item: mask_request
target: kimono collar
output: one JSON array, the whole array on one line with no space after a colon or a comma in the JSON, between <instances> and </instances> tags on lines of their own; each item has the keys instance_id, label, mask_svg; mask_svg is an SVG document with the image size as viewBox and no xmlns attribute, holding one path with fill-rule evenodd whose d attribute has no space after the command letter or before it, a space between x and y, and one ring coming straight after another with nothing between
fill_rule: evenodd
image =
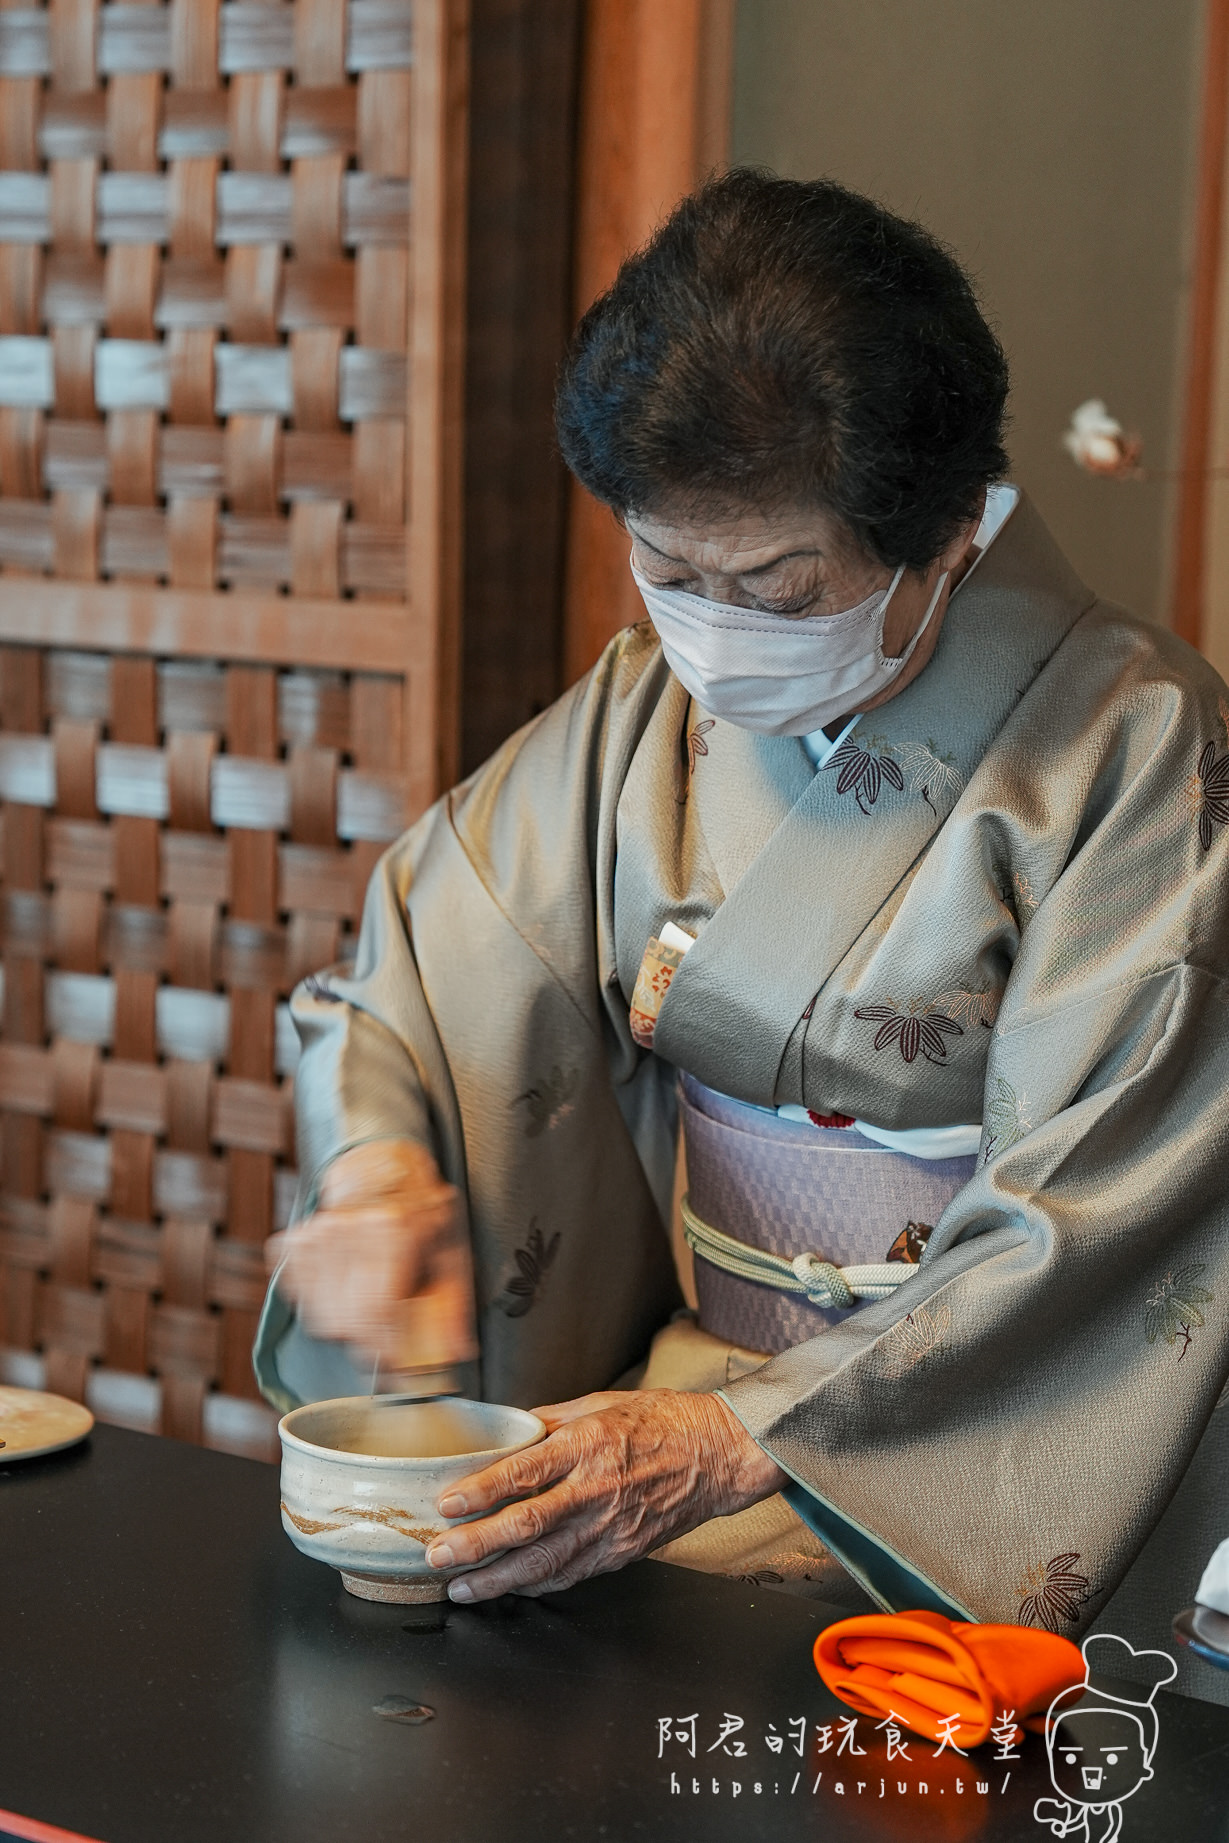
<instances>
[{"instance_id":1,"label":"kimono collar","mask_svg":"<svg viewBox=\"0 0 1229 1843\"><path fill-rule=\"evenodd\" d=\"M1020 500L1020 489L1008 484L993 484L987 489L985 509L971 547L966 568L951 595L959 594L1010 517ZM861 714L852 716L835 737L829 738L823 729L806 734L801 738L804 750L815 767L822 768L861 720Z\"/></svg>"},{"instance_id":2,"label":"kimono collar","mask_svg":"<svg viewBox=\"0 0 1229 1843\"><path fill-rule=\"evenodd\" d=\"M799 739L764 737L709 718L708 757L694 784L695 814L727 895L678 970L657 1020L655 1049L711 1086L761 1105L773 1105L781 1056L793 1030L844 955L926 848L1000 730L1058 646L1095 598L1071 569L1024 495L1010 520L949 604L935 653L920 675L894 698L867 716L820 771L813 771ZM752 801L729 799L731 788L755 788Z\"/></svg>"}]
</instances>

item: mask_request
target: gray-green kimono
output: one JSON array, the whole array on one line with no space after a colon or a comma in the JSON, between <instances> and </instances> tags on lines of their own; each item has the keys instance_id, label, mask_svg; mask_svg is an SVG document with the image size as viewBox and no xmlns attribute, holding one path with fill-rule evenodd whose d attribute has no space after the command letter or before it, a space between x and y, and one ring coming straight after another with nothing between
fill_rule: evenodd
<instances>
[{"instance_id":1,"label":"gray-green kimono","mask_svg":"<svg viewBox=\"0 0 1229 1843\"><path fill-rule=\"evenodd\" d=\"M934 658L910 687L860 722L838 760L816 773L797 739L768 739L710 719L672 678L648 624L622 632L590 675L421 820L385 857L371 885L355 968L298 993L300 1157L306 1188L340 1150L383 1136L419 1138L469 1198L486 1398L531 1405L607 1386L635 1363L679 1303L666 1226L676 1131L674 1066L741 1100L850 1115L890 1129L984 1121L979 1169L942 1216L908 1285L726 1386L724 1399L792 1478L792 1505L879 1600L1079 1632L1091 1623L1160 1646L1229 1520L1229 1396L1217 1412L1229 1369L1229 984L1229 716L1220 679L1186 646L1092 597L1024 501L949 607ZM307 1340L273 1289L257 1349L258 1372L271 1401L355 1386L343 1356ZM647 941L670 919L698 936L665 997L651 1054L629 1035L628 1004ZM944 1030L884 1030L885 1019L947 1017ZM1213 1696L1217 1673L1191 1662L1186 1685Z\"/></svg>"}]
</instances>

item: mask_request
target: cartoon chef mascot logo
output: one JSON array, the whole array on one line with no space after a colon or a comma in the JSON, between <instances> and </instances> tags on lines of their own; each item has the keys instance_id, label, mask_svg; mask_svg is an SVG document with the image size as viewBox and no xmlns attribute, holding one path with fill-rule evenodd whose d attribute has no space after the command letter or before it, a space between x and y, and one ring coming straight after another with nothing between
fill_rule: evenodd
<instances>
[{"instance_id":1,"label":"cartoon chef mascot logo","mask_svg":"<svg viewBox=\"0 0 1229 1843\"><path fill-rule=\"evenodd\" d=\"M1122 1830L1122 1803L1153 1777L1152 1763L1160 1728L1153 1702L1156 1691L1174 1679L1178 1668L1170 1655L1160 1651L1136 1651L1124 1640L1111 1634L1093 1634L1084 1640L1085 1681L1057 1694L1046 1713L1046 1740L1051 1780L1060 1797L1038 1799L1033 1816L1057 1837L1081 1839L1081 1843L1115 1843ZM1091 1682L1094 1671L1098 1676L1133 1680L1114 1694Z\"/></svg>"}]
</instances>

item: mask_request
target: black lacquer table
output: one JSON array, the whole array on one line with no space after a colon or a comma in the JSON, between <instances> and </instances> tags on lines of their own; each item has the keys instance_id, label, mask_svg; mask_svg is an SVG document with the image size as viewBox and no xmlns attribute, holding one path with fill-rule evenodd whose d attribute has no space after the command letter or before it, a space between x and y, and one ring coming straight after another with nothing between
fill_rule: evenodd
<instances>
[{"instance_id":1,"label":"black lacquer table","mask_svg":"<svg viewBox=\"0 0 1229 1843\"><path fill-rule=\"evenodd\" d=\"M905 1736L908 1758L887 1759L887 1736L837 1703L821 1686L809 1657L815 1633L838 1612L762 1586L715 1579L650 1561L543 1601L509 1599L481 1609L401 1609L349 1600L333 1572L298 1555L280 1530L276 1469L102 1426L78 1450L0 1468L0 1812L0 1836L51 1837L43 1825L112 1843L520 1843L521 1839L831 1840L1046 1839L1032 1805L1050 1792L1043 1743L1030 1736L1016 1761L996 1761L989 1745L966 1759ZM1229 1708L1163 1694L1155 1779L1124 1805L1123 1843L1229 1843Z\"/></svg>"}]
</instances>

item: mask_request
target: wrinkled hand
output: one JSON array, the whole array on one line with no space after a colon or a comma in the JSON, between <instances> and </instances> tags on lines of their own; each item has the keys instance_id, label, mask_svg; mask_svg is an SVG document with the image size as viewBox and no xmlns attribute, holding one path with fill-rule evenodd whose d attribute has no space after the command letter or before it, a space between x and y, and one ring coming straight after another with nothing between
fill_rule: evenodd
<instances>
[{"instance_id":1,"label":"wrinkled hand","mask_svg":"<svg viewBox=\"0 0 1229 1843\"><path fill-rule=\"evenodd\" d=\"M297 1307L306 1329L316 1337L353 1344L368 1363L378 1359L384 1370L443 1368L477 1355L472 1264L459 1192L444 1181L428 1151L410 1141L382 1141L359 1146L341 1155L325 1170L316 1212L267 1244L269 1267L280 1264L279 1287Z\"/></svg>"},{"instance_id":2,"label":"wrinkled hand","mask_svg":"<svg viewBox=\"0 0 1229 1843\"><path fill-rule=\"evenodd\" d=\"M484 1600L512 1590L531 1595L558 1590L594 1574L615 1570L712 1517L737 1511L781 1488L787 1478L716 1395L654 1390L600 1393L535 1410L549 1430L545 1440L460 1481L439 1499L440 1514L452 1517L489 1509L494 1514L447 1531L428 1548L427 1561L435 1568L487 1564L453 1580L448 1590L453 1601Z\"/></svg>"}]
</instances>

